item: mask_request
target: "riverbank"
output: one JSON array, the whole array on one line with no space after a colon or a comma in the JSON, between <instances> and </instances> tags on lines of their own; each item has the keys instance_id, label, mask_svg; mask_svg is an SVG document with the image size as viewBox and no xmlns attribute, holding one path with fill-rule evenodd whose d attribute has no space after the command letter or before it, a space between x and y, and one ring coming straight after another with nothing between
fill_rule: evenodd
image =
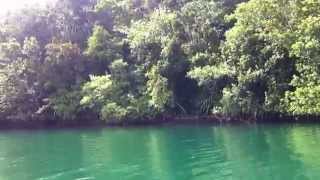
<instances>
[{"instance_id":1,"label":"riverbank","mask_svg":"<svg viewBox=\"0 0 320 180\"><path fill-rule=\"evenodd\" d=\"M320 122L318 116L287 116L279 114L271 114L257 117L249 116L225 116L216 114L218 115L196 116L163 116L151 119L147 119L143 120L139 119L134 120L130 120L119 122L107 122L96 119L84 120L79 121L73 120L72 121L46 120L12 121L0 121L0 130L3 129L53 129L68 128L105 127L121 127L144 126L159 126L163 125L190 124L237 124L270 123L315 123Z\"/></svg>"}]
</instances>

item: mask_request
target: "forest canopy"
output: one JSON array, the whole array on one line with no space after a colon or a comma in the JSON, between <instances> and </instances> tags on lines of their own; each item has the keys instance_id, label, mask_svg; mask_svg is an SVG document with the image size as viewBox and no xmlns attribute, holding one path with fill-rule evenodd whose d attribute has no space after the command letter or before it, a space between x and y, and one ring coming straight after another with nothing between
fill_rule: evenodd
<instances>
[{"instance_id":1,"label":"forest canopy","mask_svg":"<svg viewBox=\"0 0 320 180\"><path fill-rule=\"evenodd\" d=\"M0 22L0 119L14 121L40 121L46 119L57 121L73 121L98 119L109 123L150 119L167 115L177 116L182 115L209 115L218 114L226 116L238 116L247 115L255 117L268 114L281 114L290 116L313 115L320 116L320 3L316 0L137 0L58 0L55 4L45 7L30 7L2 16Z\"/></svg>"}]
</instances>

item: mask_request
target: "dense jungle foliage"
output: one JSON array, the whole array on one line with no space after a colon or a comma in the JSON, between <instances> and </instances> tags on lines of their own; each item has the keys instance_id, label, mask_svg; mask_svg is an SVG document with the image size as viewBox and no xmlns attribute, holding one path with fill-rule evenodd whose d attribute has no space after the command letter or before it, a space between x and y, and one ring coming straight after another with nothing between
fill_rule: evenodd
<instances>
[{"instance_id":1,"label":"dense jungle foliage","mask_svg":"<svg viewBox=\"0 0 320 180\"><path fill-rule=\"evenodd\" d=\"M148 0L59 0L53 5L49 5L45 8L29 7L16 12L8 13L0 19L0 116L2 120L8 120L17 122L49 119L55 121L74 121L99 119L106 122L120 122L133 120L152 119L166 115L202 115L219 114L227 116L249 115L255 117L260 115L277 113L294 116L320 114L320 2L315 0Z\"/></svg>"}]
</instances>

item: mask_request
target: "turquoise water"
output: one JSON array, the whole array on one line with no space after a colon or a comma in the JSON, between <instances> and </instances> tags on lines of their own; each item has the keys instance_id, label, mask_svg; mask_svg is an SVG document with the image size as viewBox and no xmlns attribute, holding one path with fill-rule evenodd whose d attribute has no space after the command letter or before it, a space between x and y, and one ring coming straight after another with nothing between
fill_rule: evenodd
<instances>
[{"instance_id":1,"label":"turquoise water","mask_svg":"<svg viewBox=\"0 0 320 180\"><path fill-rule=\"evenodd\" d=\"M222 180L295 180L320 179L320 125L225 125L221 126L178 126L133 128L61 130L7 131L0 132L0 180L70 180L74 179L83 180L95 179L108 180L203 180L211 179Z\"/></svg>"}]
</instances>

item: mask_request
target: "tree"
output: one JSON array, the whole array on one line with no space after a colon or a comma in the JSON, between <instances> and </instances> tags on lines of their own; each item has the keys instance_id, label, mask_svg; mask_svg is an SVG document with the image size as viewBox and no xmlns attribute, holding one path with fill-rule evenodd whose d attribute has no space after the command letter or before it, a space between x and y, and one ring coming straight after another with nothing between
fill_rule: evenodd
<instances>
[{"instance_id":1,"label":"tree","mask_svg":"<svg viewBox=\"0 0 320 180\"><path fill-rule=\"evenodd\" d=\"M0 110L3 115L3 117L17 119L23 118L26 119L32 118L36 110L38 103L38 99L36 91L37 87L36 88L37 82L34 73L36 69L39 62L40 54L38 41L33 37L29 38L26 38L23 45L22 45L14 39L10 39L6 42L2 42L0 45L1 72L0 73L0 89L1 93L0 100ZM14 113L16 115L13 117Z\"/></svg>"},{"instance_id":2,"label":"tree","mask_svg":"<svg viewBox=\"0 0 320 180\"><path fill-rule=\"evenodd\" d=\"M168 88L172 93L171 100L172 104L171 108L174 108L178 112L186 113L186 108L192 110L190 100L194 85L193 82L186 78L186 72L188 71L189 63L185 54L182 48L182 33L181 24L178 23L178 14L167 9L158 9L153 12L147 20L139 21L132 25L129 31L128 38L129 44L131 48L133 56L135 57L137 66L142 69L144 73L150 72L152 68L156 66L158 70L157 70L163 77L167 79ZM184 87L182 90L182 83Z\"/></svg>"},{"instance_id":3,"label":"tree","mask_svg":"<svg viewBox=\"0 0 320 180\"><path fill-rule=\"evenodd\" d=\"M115 36L110 32L102 27L103 26L98 26L98 25L94 27L92 36L89 37L88 41L88 45L87 49L85 53L87 55L92 59L94 67L93 67L97 74L102 74L106 72L104 71L110 71L108 67L114 60L122 57L122 45L123 47L122 39L116 36Z\"/></svg>"},{"instance_id":4,"label":"tree","mask_svg":"<svg viewBox=\"0 0 320 180\"><path fill-rule=\"evenodd\" d=\"M290 7L284 5L282 1L277 2L265 0L252 0L247 3L241 4L229 18L236 21L235 25L230 30L226 32L226 40L221 47L221 53L217 58L216 64L211 64L211 67L206 66L202 73L198 70L198 76L211 70L211 79L213 80L222 75L229 75L230 83L223 86L217 86L223 88L223 94L221 100L216 109L221 109L225 112L234 112L237 114L260 114L266 112L277 112L280 106L280 100L284 95L285 91L290 89L289 83L295 70L293 57L289 55L289 51L286 47L287 39L285 30L289 28L283 22L286 17L290 15ZM227 67L220 70L215 70L215 67ZM234 107L228 110L228 107ZM230 106L228 104L235 104Z\"/></svg>"},{"instance_id":5,"label":"tree","mask_svg":"<svg viewBox=\"0 0 320 180\"><path fill-rule=\"evenodd\" d=\"M150 71L146 75L148 79L147 85L147 89L148 93L151 98L150 102L155 108L161 111L162 111L167 107L165 106L169 105L172 94L173 93L169 90L168 89L168 83L166 78L162 76L161 75L160 71L158 66L153 66Z\"/></svg>"},{"instance_id":6,"label":"tree","mask_svg":"<svg viewBox=\"0 0 320 180\"><path fill-rule=\"evenodd\" d=\"M319 104L319 89L320 81L319 56L320 58L319 49L319 27L320 29L319 18L316 14L320 12L320 3L317 1L312 1L292 2L291 6L295 11L295 16L291 17L292 27L290 32L293 37L289 46L291 55L296 58L296 68L298 72L294 77L291 83L293 87L293 91L287 91L284 101L285 110L295 115L317 115L320 113Z\"/></svg>"},{"instance_id":7,"label":"tree","mask_svg":"<svg viewBox=\"0 0 320 180\"><path fill-rule=\"evenodd\" d=\"M96 76L92 75L90 78L90 81L85 83L82 88L82 95L81 104L83 108L86 108L91 110L98 114L102 120L104 120L109 123L123 121L127 119L132 120L139 118L148 118L154 116L158 114L155 108L150 105L148 95L143 84L135 84L140 81L131 81L135 77L131 72L127 63L120 59L113 61L109 68L111 73L106 75Z\"/></svg>"}]
</instances>

